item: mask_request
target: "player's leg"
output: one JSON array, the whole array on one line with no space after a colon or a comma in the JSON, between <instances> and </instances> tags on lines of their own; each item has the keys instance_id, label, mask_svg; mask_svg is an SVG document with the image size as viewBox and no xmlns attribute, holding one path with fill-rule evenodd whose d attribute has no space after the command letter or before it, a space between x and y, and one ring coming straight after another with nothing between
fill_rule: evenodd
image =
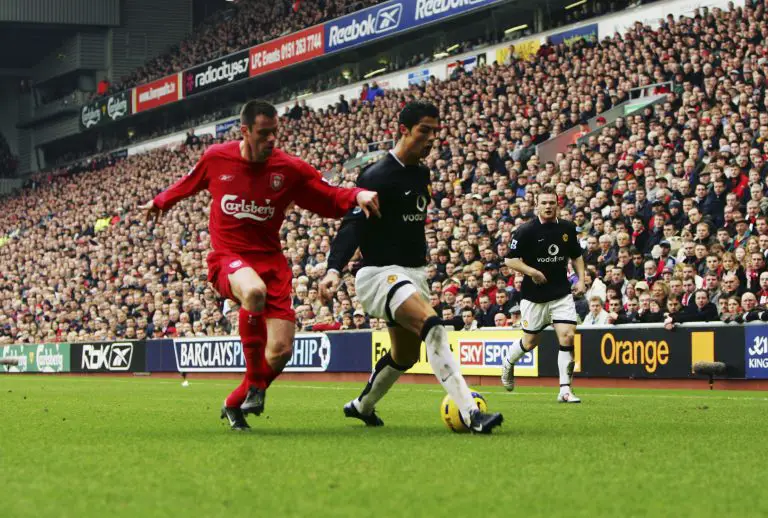
<instances>
[{"instance_id":1,"label":"player's leg","mask_svg":"<svg viewBox=\"0 0 768 518\"><path fill-rule=\"evenodd\" d=\"M246 414L251 413L259 416L264 410L266 390L279 375L291 359L295 332L295 313L291 306L291 273L284 258L281 253L280 256L260 259L260 270L267 287L266 302L264 306L263 316L266 320L266 346L258 349L256 358L254 358L256 382L251 384L241 408Z\"/></svg>"},{"instance_id":2,"label":"player's leg","mask_svg":"<svg viewBox=\"0 0 768 518\"><path fill-rule=\"evenodd\" d=\"M573 297L569 295L552 303L552 318L559 345L558 362L560 389L558 397L558 402L571 403L581 403L580 399L573 394L572 387L572 380L575 363L574 358L574 340L577 318Z\"/></svg>"},{"instance_id":3,"label":"player's leg","mask_svg":"<svg viewBox=\"0 0 768 518\"><path fill-rule=\"evenodd\" d=\"M359 419L369 426L380 426L384 424L375 411L375 406L384 396L405 371L412 367L418 360L421 346L420 336L399 326L389 327L391 349L377 361L373 372L360 396L346 404L344 408L345 416Z\"/></svg>"},{"instance_id":4,"label":"player's leg","mask_svg":"<svg viewBox=\"0 0 768 518\"><path fill-rule=\"evenodd\" d=\"M459 408L462 418L473 432L482 433L490 433L493 428L501 424L503 418L501 414L484 414L478 409L470 390L460 371L460 367L450 348L447 330L426 299L412 287L399 290L400 296L396 293L391 299L390 307L397 323L405 329L418 334L425 343L428 360L435 374L443 387Z\"/></svg>"},{"instance_id":5,"label":"player's leg","mask_svg":"<svg viewBox=\"0 0 768 518\"><path fill-rule=\"evenodd\" d=\"M509 356L503 361L501 378L502 384L508 391L513 391L515 387L514 366L525 354L531 351L539 345L541 338L541 331L550 323L550 317L548 303L534 303L527 300L521 300L520 304L522 321L523 335L521 339L515 340L511 347Z\"/></svg>"},{"instance_id":6,"label":"player's leg","mask_svg":"<svg viewBox=\"0 0 768 518\"><path fill-rule=\"evenodd\" d=\"M242 382L226 399L222 411L222 417L227 417L233 430L241 430L249 428L245 420L245 416L240 407L245 400L249 386L258 382L257 370L259 351L264 349L266 342L266 325L263 315L263 310L266 299L266 286L255 270L249 267L241 260L237 259L227 263L216 284L216 290L225 297L237 300L241 306L239 313L239 332L243 349L246 366L246 373Z\"/></svg>"}]
</instances>

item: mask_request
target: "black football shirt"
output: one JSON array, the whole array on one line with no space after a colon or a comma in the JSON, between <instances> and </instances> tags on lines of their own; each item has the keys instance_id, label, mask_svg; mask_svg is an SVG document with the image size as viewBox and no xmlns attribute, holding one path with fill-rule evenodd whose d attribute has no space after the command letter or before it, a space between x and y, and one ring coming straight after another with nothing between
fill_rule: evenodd
<instances>
[{"instance_id":1,"label":"black football shirt","mask_svg":"<svg viewBox=\"0 0 768 518\"><path fill-rule=\"evenodd\" d=\"M537 286L529 276L525 275L521 289L521 298L532 302L541 303L556 300L571 293L571 286L567 276L568 259L577 259L583 253L579 244L575 225L568 221L558 219L550 223L542 223L537 216L536 218L520 226L515 232L511 242L508 257L521 259L526 265L542 272L548 281L544 284Z\"/></svg>"}]
</instances>

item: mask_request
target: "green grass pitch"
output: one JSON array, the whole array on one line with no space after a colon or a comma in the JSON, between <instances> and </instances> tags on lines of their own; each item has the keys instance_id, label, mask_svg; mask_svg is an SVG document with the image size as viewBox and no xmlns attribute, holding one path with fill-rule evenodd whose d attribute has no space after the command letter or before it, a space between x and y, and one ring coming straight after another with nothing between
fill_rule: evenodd
<instances>
[{"instance_id":1,"label":"green grass pitch","mask_svg":"<svg viewBox=\"0 0 768 518\"><path fill-rule=\"evenodd\" d=\"M504 412L506 423L492 436L453 435L440 421L438 407L443 394L438 385L397 385L379 407L386 427L372 430L342 417L341 405L356 395L362 384L278 382L269 390L265 415L248 418L254 430L247 434L230 432L218 418L221 402L236 380L192 380L188 388L170 379L90 378L0 375L0 517L166 516L170 517L237 516L270 517L371 516L398 517L464 516L483 517L767 516L766 494L768 399L765 393L595 389L579 389L582 405L557 405L555 389L524 389L509 395L500 388L483 388L491 410Z\"/></svg>"}]
</instances>

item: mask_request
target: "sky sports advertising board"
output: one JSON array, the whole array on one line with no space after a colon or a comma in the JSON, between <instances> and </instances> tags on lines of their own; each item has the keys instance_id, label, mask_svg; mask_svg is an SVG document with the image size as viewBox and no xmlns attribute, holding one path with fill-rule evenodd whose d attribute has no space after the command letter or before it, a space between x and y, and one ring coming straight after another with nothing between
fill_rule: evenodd
<instances>
[{"instance_id":1,"label":"sky sports advertising board","mask_svg":"<svg viewBox=\"0 0 768 518\"><path fill-rule=\"evenodd\" d=\"M325 23L325 52L330 53L388 36L459 14L500 2L502 0L393 0Z\"/></svg>"}]
</instances>

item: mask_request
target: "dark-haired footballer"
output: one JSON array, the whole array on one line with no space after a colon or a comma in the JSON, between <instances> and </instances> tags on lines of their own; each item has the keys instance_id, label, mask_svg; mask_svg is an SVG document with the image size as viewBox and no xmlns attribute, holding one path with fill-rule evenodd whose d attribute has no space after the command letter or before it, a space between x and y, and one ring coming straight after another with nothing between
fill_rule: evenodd
<instances>
[{"instance_id":1,"label":"dark-haired footballer","mask_svg":"<svg viewBox=\"0 0 768 518\"><path fill-rule=\"evenodd\" d=\"M232 430L248 430L245 414L260 415L264 410L265 391L291 358L295 328L295 314L291 305L291 271L281 250L279 232L287 207L293 202L324 217L341 217L356 205L367 214L379 215L377 193L359 188L347 189L333 187L324 182L320 173L307 163L276 148L278 117L274 107L265 101L250 101L243 106L240 116L242 140L210 146L189 173L140 208L147 212L147 219L156 220L178 202L203 190L208 190L212 197L209 226L212 250L207 259L209 280L221 296L240 302L239 327L247 372L241 384L226 399L220 417L227 418Z\"/></svg>"},{"instance_id":2,"label":"dark-haired footballer","mask_svg":"<svg viewBox=\"0 0 768 518\"><path fill-rule=\"evenodd\" d=\"M521 310L523 337L513 343L509 357L503 361L501 381L507 390L512 391L515 387L514 366L517 361L539 344L541 331L549 325L553 325L560 347L558 358L560 390L557 400L562 403L580 403L580 399L571 390L574 366L574 337L577 321L577 315L572 293L583 293L585 289L584 281L585 265L574 223L557 218L558 202L553 186L546 185L537 195L536 216L530 221L523 224L516 230L510 243L509 256L504 260L510 268L524 275L521 290ZM570 259L578 276L577 284L572 287L568 279L567 270Z\"/></svg>"},{"instance_id":3,"label":"dark-haired footballer","mask_svg":"<svg viewBox=\"0 0 768 518\"><path fill-rule=\"evenodd\" d=\"M476 433L488 433L503 421L502 414L480 412L451 351L444 323L429 304L426 271L427 248L425 234L425 227L430 196L430 172L420 161L428 153L438 128L439 111L432 103L419 101L406 104L399 116L399 139L394 149L380 160L363 171L358 178L358 186L378 192L381 211L381 218L366 218L356 209L347 215L331 247L328 273L320 285L321 296L328 301L339 280L339 273L349 261L359 247L363 257L363 266L356 274L356 293L366 312L388 322L392 349L378 361L362 394L344 406L345 416L359 419L370 426L380 426L384 424L375 411L376 405L401 375L418 361L422 340L426 345L427 358L436 376L457 405L463 420L470 430Z\"/></svg>"}]
</instances>

